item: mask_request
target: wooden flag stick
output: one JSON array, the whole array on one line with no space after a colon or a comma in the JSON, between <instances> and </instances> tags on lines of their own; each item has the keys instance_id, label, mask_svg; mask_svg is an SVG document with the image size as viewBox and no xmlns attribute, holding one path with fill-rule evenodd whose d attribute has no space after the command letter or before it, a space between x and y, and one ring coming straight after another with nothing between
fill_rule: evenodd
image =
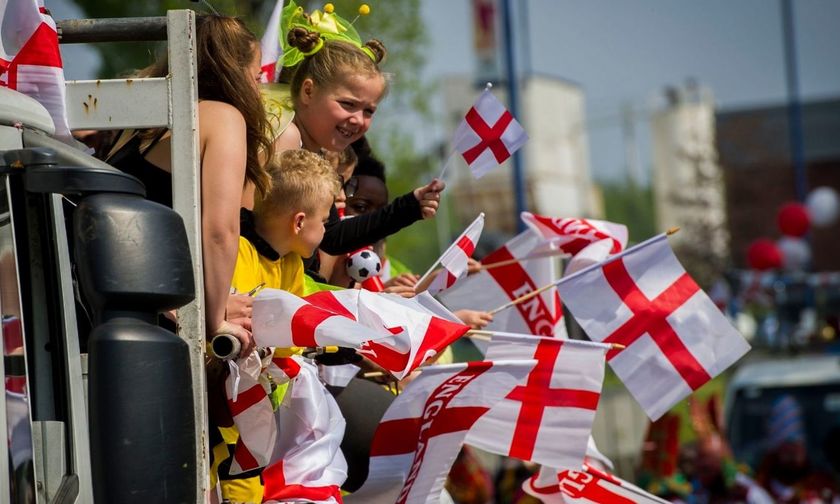
<instances>
[{"instance_id":1,"label":"wooden flag stick","mask_svg":"<svg viewBox=\"0 0 840 504\"><path fill-rule=\"evenodd\" d=\"M536 259L560 256L567 256L567 253L559 249L550 251L507 260L490 263L482 263L479 270L486 270L532 260Z\"/></svg>"},{"instance_id":2,"label":"wooden flag stick","mask_svg":"<svg viewBox=\"0 0 840 504\"><path fill-rule=\"evenodd\" d=\"M523 295L489 312L492 315L528 300L566 281L603 264L604 263L597 263L572 274L572 275L565 277ZM662 235L660 234L611 257L606 260L609 261L613 260L633 250L641 247L661 238ZM663 234L670 236L678 232L681 229L678 227L671 227Z\"/></svg>"},{"instance_id":3,"label":"wooden flag stick","mask_svg":"<svg viewBox=\"0 0 840 504\"><path fill-rule=\"evenodd\" d=\"M464 334L468 337L481 341L490 341L493 335L498 333L494 331L480 330L471 330ZM605 343L603 344L608 345L613 349L622 350L626 348L626 346L622 344L614 343ZM539 337L541 336L523 334L523 336L532 336ZM584 340L568 340L571 341L586 341ZM600 342L590 342L593 343L602 343Z\"/></svg>"}]
</instances>

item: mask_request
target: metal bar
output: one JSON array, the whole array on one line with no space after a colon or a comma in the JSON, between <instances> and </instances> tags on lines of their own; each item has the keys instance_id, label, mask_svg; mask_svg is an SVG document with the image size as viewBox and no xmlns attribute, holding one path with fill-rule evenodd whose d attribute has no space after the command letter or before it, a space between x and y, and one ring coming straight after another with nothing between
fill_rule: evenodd
<instances>
[{"instance_id":1,"label":"metal bar","mask_svg":"<svg viewBox=\"0 0 840 504\"><path fill-rule=\"evenodd\" d=\"M794 16L792 0L781 0L786 79L788 95L788 127L791 159L794 169L796 194L798 201L804 202L807 191L807 176L804 157L804 140L799 91L799 83Z\"/></svg>"},{"instance_id":2,"label":"metal bar","mask_svg":"<svg viewBox=\"0 0 840 504\"><path fill-rule=\"evenodd\" d=\"M83 380L74 292L71 275L70 252L66 232L62 196L54 193L51 198L52 235L55 241L56 257L57 262L55 266L59 276L59 295L61 299L61 310L64 327L62 332L64 352L58 352L65 360L64 364L67 402L69 409L67 419L69 423L69 443L71 468L69 472L78 476L78 502L93 502L91 460L85 389L83 385Z\"/></svg>"},{"instance_id":3,"label":"metal bar","mask_svg":"<svg viewBox=\"0 0 840 504\"><path fill-rule=\"evenodd\" d=\"M92 19L74 19L56 21L60 44L83 43L161 41L167 40L166 17L108 18Z\"/></svg>"},{"instance_id":4,"label":"metal bar","mask_svg":"<svg viewBox=\"0 0 840 504\"><path fill-rule=\"evenodd\" d=\"M67 81L66 86L66 107L70 129L114 129L168 127L170 119L169 114L169 80L165 78L146 78L140 79L89 80L83 81Z\"/></svg>"},{"instance_id":5,"label":"metal bar","mask_svg":"<svg viewBox=\"0 0 840 504\"><path fill-rule=\"evenodd\" d=\"M195 301L178 310L179 334L190 346L191 363L196 429L195 433L197 498L203 502L208 494L209 452L207 429L207 404L205 380L205 327L201 229L200 166L197 105L198 99L195 35L195 12L188 10L168 11L168 19L170 86L169 104L171 124L171 146L173 207L181 216L184 222L192 256L196 292Z\"/></svg>"},{"instance_id":6,"label":"metal bar","mask_svg":"<svg viewBox=\"0 0 840 504\"><path fill-rule=\"evenodd\" d=\"M523 122L519 114L519 95L517 73L515 57L512 21L511 17L512 7L512 0L501 0L502 22L504 37L504 51L506 71L506 78L508 85L508 106L511 114L521 122ZM525 225L520 218L520 214L526 209L526 196L525 191L524 168L522 157L522 148L513 153L512 157L513 167L513 177L515 208L514 221L517 227L517 232L525 231Z\"/></svg>"}]
</instances>

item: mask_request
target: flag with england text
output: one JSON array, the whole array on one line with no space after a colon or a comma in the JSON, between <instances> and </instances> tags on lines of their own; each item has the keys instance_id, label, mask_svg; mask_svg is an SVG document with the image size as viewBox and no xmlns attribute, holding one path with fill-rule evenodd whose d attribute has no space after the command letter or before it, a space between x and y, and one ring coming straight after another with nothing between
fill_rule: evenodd
<instances>
[{"instance_id":1,"label":"flag with england text","mask_svg":"<svg viewBox=\"0 0 840 504\"><path fill-rule=\"evenodd\" d=\"M55 22L47 13L42 0L0 0L0 28L2 32L0 39L0 85L27 95L41 103L47 110L53 119L56 138L69 139L70 135L65 106L65 82Z\"/></svg>"},{"instance_id":2,"label":"flag with england text","mask_svg":"<svg viewBox=\"0 0 840 504\"><path fill-rule=\"evenodd\" d=\"M485 90L480 95L456 130L454 137L454 149L458 151L470 167L471 171L476 179L481 177L506 160L528 140L528 136L520 124L490 90Z\"/></svg>"},{"instance_id":3,"label":"flag with england text","mask_svg":"<svg viewBox=\"0 0 840 504\"><path fill-rule=\"evenodd\" d=\"M281 35L280 23L284 0L277 0L270 16L260 43L261 55L261 67L260 82L265 83L270 83L277 82L280 74L280 67L277 63L282 57L282 46L280 40Z\"/></svg>"},{"instance_id":4,"label":"flag with england text","mask_svg":"<svg viewBox=\"0 0 840 504\"><path fill-rule=\"evenodd\" d=\"M481 213L465 230L458 238L442 255L439 260L435 262L430 270L418 281L418 285L422 284L424 278L432 274L436 265L440 264L442 268L434 277L427 290L430 294L434 295L453 286L456 282L467 274L468 262L475 250L484 226L484 213Z\"/></svg>"},{"instance_id":5,"label":"flag with england text","mask_svg":"<svg viewBox=\"0 0 840 504\"><path fill-rule=\"evenodd\" d=\"M682 399L729 367L749 350L750 346L709 298L686 272L675 256L663 234L565 278L557 287L567 307L591 340L626 345L626 350L609 350L607 361L651 419L656 420Z\"/></svg>"},{"instance_id":6,"label":"flag with england text","mask_svg":"<svg viewBox=\"0 0 840 504\"><path fill-rule=\"evenodd\" d=\"M515 260L530 256L545 242L537 232L528 229L511 239L502 246L482 259L483 266L503 262L502 266L485 269L471 275L439 295L441 302L451 310L469 309L489 311L556 280L557 274L553 259L549 257L520 261ZM544 292L511 308L495 314L493 320L485 329L492 330L566 338L562 306L556 289L549 289Z\"/></svg>"},{"instance_id":7,"label":"flag with england text","mask_svg":"<svg viewBox=\"0 0 840 504\"><path fill-rule=\"evenodd\" d=\"M271 461L262 474L264 485L263 502L309 502L319 504L340 504L342 500L340 488L347 476L347 464L340 447L345 432L345 421L335 400L319 380L317 366L311 361L298 357L287 357L289 364L283 365L288 374L295 374L285 395L275 414L277 436L272 448Z\"/></svg>"},{"instance_id":8,"label":"flag with england text","mask_svg":"<svg viewBox=\"0 0 840 504\"><path fill-rule=\"evenodd\" d=\"M476 423L467 436L466 443L486 451L563 469L577 469L583 463L602 387L607 346L602 344L544 337L500 333L494 334L485 357L489 360L506 359L535 359L537 364L528 376Z\"/></svg>"},{"instance_id":9,"label":"flag with england text","mask_svg":"<svg viewBox=\"0 0 840 504\"><path fill-rule=\"evenodd\" d=\"M628 231L626 226L611 222L591 219L569 218L556 218L539 215L528 212L522 212L521 217L524 222L542 236L548 245L556 247L573 256L589 245L600 240L607 239L611 240L612 245L610 253L615 254L625 249L628 239Z\"/></svg>"},{"instance_id":10,"label":"flag with england text","mask_svg":"<svg viewBox=\"0 0 840 504\"><path fill-rule=\"evenodd\" d=\"M393 402L384 415L375 433L370 452L369 475L361 488L345 499L346 503L383 504L413 504L438 502L447 475L471 426L520 382L536 363L532 360L522 361L489 361L426 367Z\"/></svg>"},{"instance_id":11,"label":"flag with england text","mask_svg":"<svg viewBox=\"0 0 840 504\"><path fill-rule=\"evenodd\" d=\"M544 466L540 468L539 472L523 482L522 488L527 494L540 500L545 504L665 504L669 501L661 499L622 479L588 465L584 464L580 470L559 470Z\"/></svg>"}]
</instances>

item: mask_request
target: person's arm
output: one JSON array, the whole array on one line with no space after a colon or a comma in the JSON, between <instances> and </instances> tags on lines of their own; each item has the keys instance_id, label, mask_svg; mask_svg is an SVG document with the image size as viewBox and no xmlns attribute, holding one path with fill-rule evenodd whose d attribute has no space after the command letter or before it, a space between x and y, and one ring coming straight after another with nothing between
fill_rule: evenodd
<instances>
[{"instance_id":1,"label":"person's arm","mask_svg":"<svg viewBox=\"0 0 840 504\"><path fill-rule=\"evenodd\" d=\"M365 214L341 221L333 207L320 248L329 255L345 254L374 243L391 235L421 219L434 217L438 206L439 194L444 188L443 182L436 180L429 184L397 198L387 206L369 214Z\"/></svg>"},{"instance_id":2,"label":"person's arm","mask_svg":"<svg viewBox=\"0 0 840 504\"><path fill-rule=\"evenodd\" d=\"M231 105L213 101L201 101L199 105L199 115L201 156L202 245L207 332L212 335L223 329L232 332L231 324L224 324L225 309L237 256L239 233L239 211L243 190L247 157L245 120L241 113ZM246 350L251 344L250 335L238 331L234 334L243 344Z\"/></svg>"}]
</instances>

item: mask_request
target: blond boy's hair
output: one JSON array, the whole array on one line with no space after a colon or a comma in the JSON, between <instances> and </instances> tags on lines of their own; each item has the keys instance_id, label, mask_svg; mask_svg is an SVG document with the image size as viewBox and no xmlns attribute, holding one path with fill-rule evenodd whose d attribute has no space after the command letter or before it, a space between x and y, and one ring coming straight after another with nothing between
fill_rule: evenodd
<instances>
[{"instance_id":1,"label":"blond boy's hair","mask_svg":"<svg viewBox=\"0 0 840 504\"><path fill-rule=\"evenodd\" d=\"M270 178L270 186L265 196L255 207L255 213L262 214L281 212L295 213L299 212L312 213L326 198L335 199L341 188L341 182L333 167L323 158L309 151L301 149L284 151L270 162L267 168Z\"/></svg>"}]
</instances>

